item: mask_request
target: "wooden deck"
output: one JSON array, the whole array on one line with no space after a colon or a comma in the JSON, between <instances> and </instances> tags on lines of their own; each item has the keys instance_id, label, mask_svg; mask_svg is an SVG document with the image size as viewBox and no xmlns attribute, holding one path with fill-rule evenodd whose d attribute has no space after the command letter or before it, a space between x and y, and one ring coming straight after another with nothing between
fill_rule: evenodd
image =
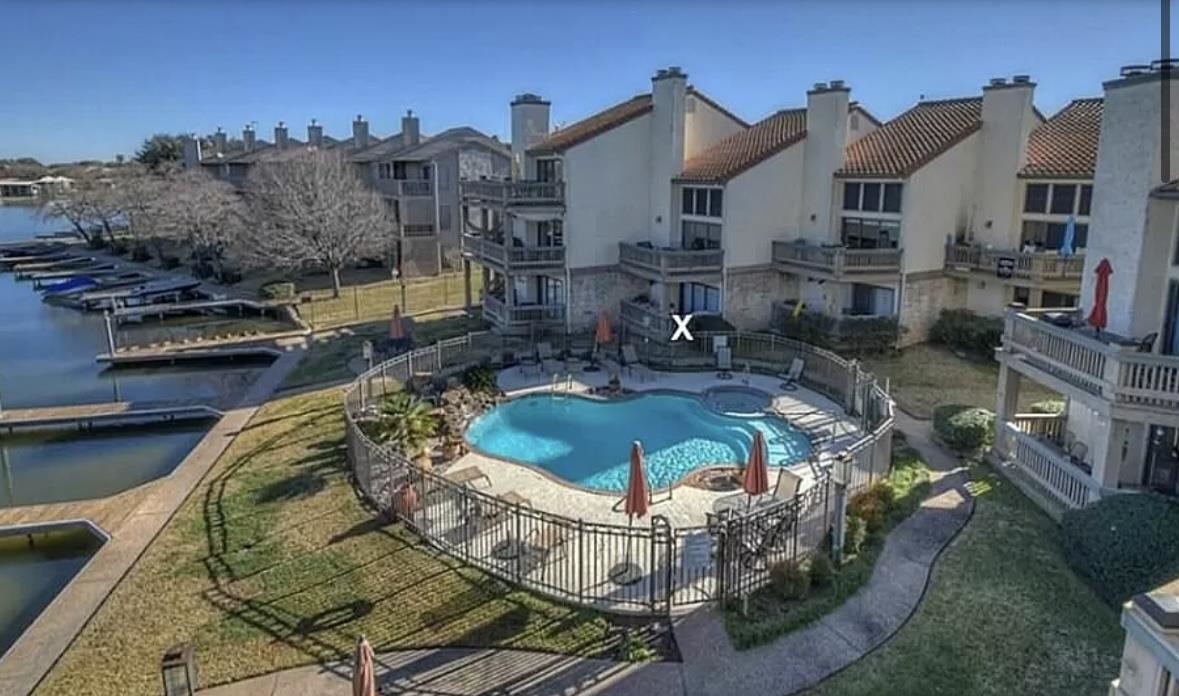
<instances>
[{"instance_id":1,"label":"wooden deck","mask_svg":"<svg viewBox=\"0 0 1179 696\"><path fill-rule=\"evenodd\" d=\"M128 516L135 511L159 481L153 481L115 495L98 499L0 508L0 528L18 526L45 524L70 520L88 520L110 536L114 536Z\"/></svg>"},{"instance_id":2,"label":"wooden deck","mask_svg":"<svg viewBox=\"0 0 1179 696\"><path fill-rule=\"evenodd\" d=\"M4 409L0 414L0 431L13 432L18 429L53 428L73 425L81 429L137 423L200 419L219 417L221 412L207 403L193 402L110 402L102 403L18 409Z\"/></svg>"},{"instance_id":3,"label":"wooden deck","mask_svg":"<svg viewBox=\"0 0 1179 696\"><path fill-rule=\"evenodd\" d=\"M280 350L271 346L246 345L242 346L227 346L203 348L176 349L156 348L121 350L114 354L104 353L96 356L97 362L123 366L161 364L172 364L195 361L231 361L235 359L254 359L270 357L276 359L284 353ZM273 340L272 336L266 340Z\"/></svg>"}]
</instances>

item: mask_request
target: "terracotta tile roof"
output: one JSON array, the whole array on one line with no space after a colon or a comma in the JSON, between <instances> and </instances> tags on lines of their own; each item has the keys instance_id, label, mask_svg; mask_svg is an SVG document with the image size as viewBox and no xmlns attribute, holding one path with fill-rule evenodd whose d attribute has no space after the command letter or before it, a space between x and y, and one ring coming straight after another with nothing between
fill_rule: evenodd
<instances>
[{"instance_id":1,"label":"terracotta tile roof","mask_svg":"<svg viewBox=\"0 0 1179 696\"><path fill-rule=\"evenodd\" d=\"M836 176L849 177L906 177L980 128L982 98L974 97L921 102L847 147L844 167L836 172Z\"/></svg>"},{"instance_id":2,"label":"terracotta tile roof","mask_svg":"<svg viewBox=\"0 0 1179 696\"><path fill-rule=\"evenodd\" d=\"M559 152L581 143L643 115L650 112L653 108L652 95L648 93L637 96L554 132L543 141L528 149L529 154L545 154Z\"/></svg>"},{"instance_id":3,"label":"terracotta tile roof","mask_svg":"<svg viewBox=\"0 0 1179 696\"><path fill-rule=\"evenodd\" d=\"M681 181L716 182L729 180L775 154L804 139L806 135L806 108L780 111L744 130L723 139L686 162L682 173L676 179Z\"/></svg>"},{"instance_id":4,"label":"terracotta tile roof","mask_svg":"<svg viewBox=\"0 0 1179 696\"><path fill-rule=\"evenodd\" d=\"M1103 98L1086 98L1074 100L1045 122L1033 130L1029 138L1025 164L1019 173L1022 178L1093 178L1096 164L1099 137L1103 107Z\"/></svg>"}]
</instances>

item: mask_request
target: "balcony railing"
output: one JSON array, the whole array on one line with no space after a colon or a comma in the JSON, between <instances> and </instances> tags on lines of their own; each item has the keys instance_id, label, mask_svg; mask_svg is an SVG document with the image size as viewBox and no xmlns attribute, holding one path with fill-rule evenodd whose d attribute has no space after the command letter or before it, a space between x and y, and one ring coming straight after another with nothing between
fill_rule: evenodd
<instances>
[{"instance_id":1,"label":"balcony railing","mask_svg":"<svg viewBox=\"0 0 1179 696\"><path fill-rule=\"evenodd\" d=\"M400 226L403 236L412 237L423 237L435 235L435 225L432 223L406 223Z\"/></svg>"},{"instance_id":2,"label":"balcony railing","mask_svg":"<svg viewBox=\"0 0 1179 696\"><path fill-rule=\"evenodd\" d=\"M1005 260L1004 271L1009 269L1012 278L1040 282L1054 280L1075 280L1079 282L1082 276L1084 264L1084 255L1062 257L1056 252L1026 252L952 244L946 245L945 262L946 270L964 270L997 275L1000 269L1000 259Z\"/></svg>"},{"instance_id":3,"label":"balcony railing","mask_svg":"<svg viewBox=\"0 0 1179 696\"><path fill-rule=\"evenodd\" d=\"M563 181L553 182L537 181L474 180L460 182L460 189L464 198L481 200L487 202L495 202L507 206L542 206L563 205L565 185Z\"/></svg>"},{"instance_id":4,"label":"balcony railing","mask_svg":"<svg viewBox=\"0 0 1179 696\"><path fill-rule=\"evenodd\" d=\"M429 180L401 180L397 182L399 195L407 197L418 196L422 196L427 197L432 195L432 182Z\"/></svg>"},{"instance_id":5,"label":"balcony railing","mask_svg":"<svg viewBox=\"0 0 1179 696\"><path fill-rule=\"evenodd\" d=\"M633 301L622 301L621 306L620 317L622 322L628 329L648 338L661 339L667 340L673 333L673 324L668 313L661 310L653 304Z\"/></svg>"},{"instance_id":6,"label":"balcony railing","mask_svg":"<svg viewBox=\"0 0 1179 696\"><path fill-rule=\"evenodd\" d=\"M565 246L544 247L524 246L509 246L488 238L468 234L463 237L464 250L478 260L504 268L520 270L550 268L563 268L565 263Z\"/></svg>"},{"instance_id":7,"label":"balcony railing","mask_svg":"<svg viewBox=\"0 0 1179 696\"><path fill-rule=\"evenodd\" d=\"M1117 405L1143 408L1168 410L1179 409L1179 356L1165 356L1139 352L1136 346L1111 343L1099 339L1091 330L1061 327L1038 319L1036 315L1011 310L1007 315L1000 357L1009 356L1016 358L1066 383Z\"/></svg>"},{"instance_id":8,"label":"balcony railing","mask_svg":"<svg viewBox=\"0 0 1179 696\"><path fill-rule=\"evenodd\" d=\"M826 246L805 242L773 241L772 246L772 258L775 263L789 268L823 272L836 277L860 274L867 275L900 274L902 250L898 249L853 249L841 246Z\"/></svg>"},{"instance_id":9,"label":"balcony railing","mask_svg":"<svg viewBox=\"0 0 1179 696\"><path fill-rule=\"evenodd\" d=\"M722 272L724 253L722 249L709 249L699 250L660 248L625 242L619 244L619 262L624 267L655 275L662 279L679 275L718 274Z\"/></svg>"},{"instance_id":10,"label":"balcony railing","mask_svg":"<svg viewBox=\"0 0 1179 696\"><path fill-rule=\"evenodd\" d=\"M563 323L565 319L566 308L565 304L529 305L521 305L509 306L501 299L493 295L484 295L483 306L483 313L485 318L500 326L523 324L542 323L546 324Z\"/></svg>"},{"instance_id":11,"label":"balcony railing","mask_svg":"<svg viewBox=\"0 0 1179 696\"><path fill-rule=\"evenodd\" d=\"M1065 453L1041 436L1023 431L1019 426L1018 421L1005 423L1000 437L1004 439L1002 454L1023 473L1032 479L1039 488L1068 508L1080 508L1101 498L1101 488L1097 482L1071 461Z\"/></svg>"}]
</instances>

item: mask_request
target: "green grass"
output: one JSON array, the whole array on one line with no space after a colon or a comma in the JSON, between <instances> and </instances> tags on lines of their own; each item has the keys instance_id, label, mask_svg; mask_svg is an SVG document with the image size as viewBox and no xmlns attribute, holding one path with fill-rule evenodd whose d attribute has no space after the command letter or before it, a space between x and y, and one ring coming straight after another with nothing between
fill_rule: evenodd
<instances>
[{"instance_id":1,"label":"green grass","mask_svg":"<svg viewBox=\"0 0 1179 696\"><path fill-rule=\"evenodd\" d=\"M382 526L357 500L346 476L343 447L343 423L339 392L328 390L288 398L267 404L237 438L124 580L120 583L40 687L38 694L105 695L159 694L159 658L171 644L191 640L199 658L203 685L213 685L294 666L348 658L358 634L365 634L377 650L432 646L502 646L595 656L608 646L610 625L598 615L549 602L426 550L401 526Z\"/></svg>"},{"instance_id":2,"label":"green grass","mask_svg":"<svg viewBox=\"0 0 1179 696\"><path fill-rule=\"evenodd\" d=\"M1123 638L1116 615L1067 566L1060 550L1057 526L1008 482L988 467L976 465L972 471L972 485L976 498L974 515L955 542L945 551L935 567L929 589L913 618L893 639L861 661L809 692L810 696L878 696L885 693L913 696L998 696L1021 693L1042 696L1106 696L1109 680L1117 675Z\"/></svg>"},{"instance_id":3,"label":"green grass","mask_svg":"<svg viewBox=\"0 0 1179 696\"><path fill-rule=\"evenodd\" d=\"M901 408L912 416L923 419L931 419L934 407L946 404L959 404L977 406L991 410L995 410L998 375L998 364L994 362L960 357L941 346L930 344L918 344L891 356L865 358L863 362L867 369L882 378L889 378L893 397ZM1060 398L1054 392L1035 385L1028 380L1021 380L1020 408L1025 409L1034 402L1050 398Z\"/></svg>"},{"instance_id":4,"label":"green grass","mask_svg":"<svg viewBox=\"0 0 1179 696\"><path fill-rule=\"evenodd\" d=\"M306 292L300 286L299 295L310 295L314 300L297 305L300 314L315 330L319 330L374 321L388 320L396 304L403 314L415 314L446 309L456 309L464 306L465 298L462 275L452 273L435 277L409 280L404 285L404 295L400 283L387 279L349 285L343 288L340 297L333 298L331 288L319 289ZM472 273L472 302L478 301L482 274Z\"/></svg>"},{"instance_id":5,"label":"green grass","mask_svg":"<svg viewBox=\"0 0 1179 696\"><path fill-rule=\"evenodd\" d=\"M857 592L870 578L876 561L884 544L884 535L916 510L929 490L930 470L913 449L899 443L899 437L893 448L893 470L886 481L896 494L896 502L882 531L865 542L859 553L846 561L836 574L830 586L820 589L813 588L808 596L801 600L789 601L779 598L771 588L763 588L750 597L748 612L744 615L735 608L727 609L724 615L726 629L734 646L742 650L765 644L817 621L841 605Z\"/></svg>"}]
</instances>

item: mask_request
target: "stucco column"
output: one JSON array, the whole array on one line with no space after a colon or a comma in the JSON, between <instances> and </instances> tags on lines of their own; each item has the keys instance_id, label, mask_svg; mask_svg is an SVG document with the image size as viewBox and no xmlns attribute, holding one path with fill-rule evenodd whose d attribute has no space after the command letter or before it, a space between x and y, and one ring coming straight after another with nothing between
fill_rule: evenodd
<instances>
[{"instance_id":1,"label":"stucco column","mask_svg":"<svg viewBox=\"0 0 1179 696\"><path fill-rule=\"evenodd\" d=\"M462 262L464 289L464 305L467 310L473 306L472 272L471 262L464 258Z\"/></svg>"},{"instance_id":2,"label":"stucco column","mask_svg":"<svg viewBox=\"0 0 1179 696\"><path fill-rule=\"evenodd\" d=\"M1028 306L1036 308L1043 307L1043 289L1039 288L1030 288L1028 300Z\"/></svg>"},{"instance_id":3,"label":"stucco column","mask_svg":"<svg viewBox=\"0 0 1179 696\"><path fill-rule=\"evenodd\" d=\"M1022 376L1016 371L1011 369L1005 364L1001 364L999 373L995 413L995 433L994 448L999 455L1009 455L1005 435L1005 424L1016 415Z\"/></svg>"},{"instance_id":4,"label":"stucco column","mask_svg":"<svg viewBox=\"0 0 1179 696\"><path fill-rule=\"evenodd\" d=\"M1104 488L1117 488L1122 465L1128 453L1127 430L1127 422L1099 416L1094 421L1088 455L1092 469L1092 478Z\"/></svg>"}]
</instances>

